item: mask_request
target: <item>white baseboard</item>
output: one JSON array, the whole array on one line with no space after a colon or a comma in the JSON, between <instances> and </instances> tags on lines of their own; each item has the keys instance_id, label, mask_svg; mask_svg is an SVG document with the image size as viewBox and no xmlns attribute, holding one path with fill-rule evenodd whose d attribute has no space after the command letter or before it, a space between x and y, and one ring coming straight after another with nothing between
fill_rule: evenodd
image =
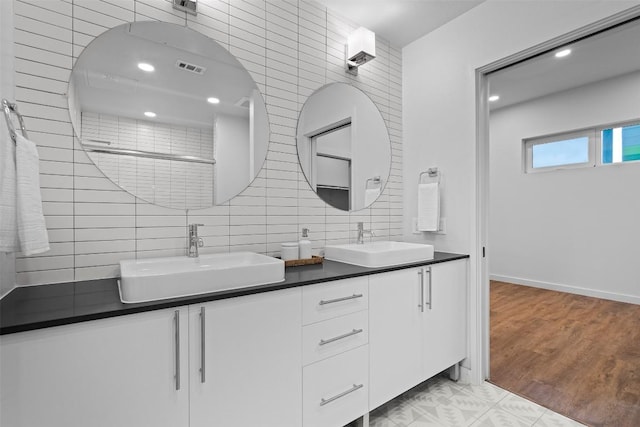
<instances>
[{"instance_id":1,"label":"white baseboard","mask_svg":"<svg viewBox=\"0 0 640 427\"><path fill-rule=\"evenodd\" d=\"M640 296L636 296L609 292L560 284L520 278L494 274L490 274L490 280L499 281L545 289L592 297L600 298L615 301L636 304L640 305Z\"/></svg>"}]
</instances>

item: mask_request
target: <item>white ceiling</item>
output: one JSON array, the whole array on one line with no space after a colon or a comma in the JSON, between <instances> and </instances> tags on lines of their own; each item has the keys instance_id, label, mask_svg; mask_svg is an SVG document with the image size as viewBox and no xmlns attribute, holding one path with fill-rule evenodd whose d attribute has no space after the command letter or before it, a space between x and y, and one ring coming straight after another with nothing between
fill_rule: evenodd
<instances>
[{"instance_id":1,"label":"white ceiling","mask_svg":"<svg viewBox=\"0 0 640 427\"><path fill-rule=\"evenodd\" d=\"M486 0L316 0L328 8L360 25L365 27L387 40L394 46L401 48L459 16Z\"/></svg>"},{"instance_id":2,"label":"white ceiling","mask_svg":"<svg viewBox=\"0 0 640 427\"><path fill-rule=\"evenodd\" d=\"M640 22L631 23L569 45L573 53L564 59L555 59L553 51L492 74L490 78L490 91L500 95L500 100L489 105L492 110L539 97L640 70ZM397 47L402 47L442 26L486 0L317 0L331 10L371 30Z\"/></svg>"},{"instance_id":3,"label":"white ceiling","mask_svg":"<svg viewBox=\"0 0 640 427\"><path fill-rule=\"evenodd\" d=\"M489 75L490 94L500 95L499 101L489 103L493 110L529 100L634 72L640 71L640 21L637 20L627 24L567 45L573 52L564 58L555 58L554 54L558 49Z\"/></svg>"}]
</instances>

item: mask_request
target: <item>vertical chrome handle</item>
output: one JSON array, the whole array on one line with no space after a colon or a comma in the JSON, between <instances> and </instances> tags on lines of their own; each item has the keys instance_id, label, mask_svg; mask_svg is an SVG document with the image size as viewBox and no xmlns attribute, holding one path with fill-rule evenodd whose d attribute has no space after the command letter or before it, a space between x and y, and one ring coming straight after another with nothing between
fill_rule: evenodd
<instances>
[{"instance_id":1,"label":"vertical chrome handle","mask_svg":"<svg viewBox=\"0 0 640 427\"><path fill-rule=\"evenodd\" d=\"M425 273L428 277L428 290L427 294L428 298L425 303L428 307L430 311L432 308L432 284L431 269L426 267L425 272Z\"/></svg>"},{"instance_id":2,"label":"vertical chrome handle","mask_svg":"<svg viewBox=\"0 0 640 427\"><path fill-rule=\"evenodd\" d=\"M205 307L201 307L200 313L201 331L201 365L200 369L201 377L201 383L205 383L205 358L206 354L205 351L206 347L205 326Z\"/></svg>"},{"instance_id":3,"label":"vertical chrome handle","mask_svg":"<svg viewBox=\"0 0 640 427\"><path fill-rule=\"evenodd\" d=\"M176 309L174 313L175 327L175 382L176 390L180 390L180 326L179 321L180 311Z\"/></svg>"},{"instance_id":4,"label":"vertical chrome handle","mask_svg":"<svg viewBox=\"0 0 640 427\"><path fill-rule=\"evenodd\" d=\"M424 268L419 268L421 269L417 272L420 277L419 285L420 287L420 302L417 307L419 307L421 312L424 312Z\"/></svg>"}]
</instances>

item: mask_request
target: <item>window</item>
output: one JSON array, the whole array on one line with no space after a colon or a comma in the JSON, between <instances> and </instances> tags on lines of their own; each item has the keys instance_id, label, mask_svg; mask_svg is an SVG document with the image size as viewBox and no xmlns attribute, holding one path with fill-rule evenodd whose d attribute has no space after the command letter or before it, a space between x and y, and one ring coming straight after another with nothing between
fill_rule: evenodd
<instances>
[{"instance_id":1,"label":"window","mask_svg":"<svg viewBox=\"0 0 640 427\"><path fill-rule=\"evenodd\" d=\"M609 164L640 160L640 124L636 123L609 127L600 129L602 164Z\"/></svg>"},{"instance_id":2,"label":"window","mask_svg":"<svg viewBox=\"0 0 640 427\"><path fill-rule=\"evenodd\" d=\"M524 140L525 150L525 171L528 173L563 168L571 168L589 166L594 166L593 146L595 145L594 130L582 131L546 137L534 138Z\"/></svg>"},{"instance_id":3,"label":"window","mask_svg":"<svg viewBox=\"0 0 640 427\"><path fill-rule=\"evenodd\" d=\"M547 136L523 139L525 172L529 173L562 169L640 161L640 121L636 120L632 122L620 123Z\"/></svg>"}]
</instances>

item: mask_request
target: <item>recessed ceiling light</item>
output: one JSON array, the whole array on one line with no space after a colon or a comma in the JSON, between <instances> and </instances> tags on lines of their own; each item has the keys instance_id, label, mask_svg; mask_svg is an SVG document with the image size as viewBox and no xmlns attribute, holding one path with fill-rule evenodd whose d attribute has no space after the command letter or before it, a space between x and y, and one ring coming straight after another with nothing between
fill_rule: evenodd
<instances>
[{"instance_id":1,"label":"recessed ceiling light","mask_svg":"<svg viewBox=\"0 0 640 427\"><path fill-rule=\"evenodd\" d=\"M207 101L212 104L216 104L220 103L220 100L217 98L213 97L209 97L208 99L207 97Z\"/></svg>"},{"instance_id":2,"label":"recessed ceiling light","mask_svg":"<svg viewBox=\"0 0 640 427\"><path fill-rule=\"evenodd\" d=\"M143 113L145 114L144 115L151 118L156 117L156 113L148 111Z\"/></svg>"},{"instance_id":3,"label":"recessed ceiling light","mask_svg":"<svg viewBox=\"0 0 640 427\"><path fill-rule=\"evenodd\" d=\"M500 99L501 98L497 95L493 95L488 98L488 99L490 102L494 102Z\"/></svg>"},{"instance_id":4,"label":"recessed ceiling light","mask_svg":"<svg viewBox=\"0 0 640 427\"><path fill-rule=\"evenodd\" d=\"M568 56L570 53L571 55L571 49L563 49L563 50L556 52L555 55L556 58L560 58Z\"/></svg>"},{"instance_id":5,"label":"recessed ceiling light","mask_svg":"<svg viewBox=\"0 0 640 427\"><path fill-rule=\"evenodd\" d=\"M155 69L156 68L152 65L148 63L138 63L138 68L144 71L149 72L153 72Z\"/></svg>"}]
</instances>

